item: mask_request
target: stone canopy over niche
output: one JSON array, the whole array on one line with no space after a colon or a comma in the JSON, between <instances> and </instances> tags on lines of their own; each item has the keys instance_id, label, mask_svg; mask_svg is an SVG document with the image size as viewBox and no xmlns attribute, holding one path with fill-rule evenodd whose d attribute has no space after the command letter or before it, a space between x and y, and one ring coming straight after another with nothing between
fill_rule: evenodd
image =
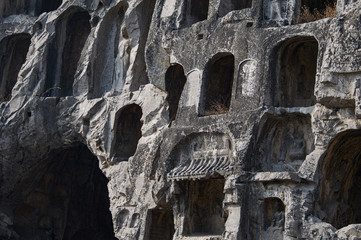
<instances>
[{"instance_id":1,"label":"stone canopy over niche","mask_svg":"<svg viewBox=\"0 0 361 240\"><path fill-rule=\"evenodd\" d=\"M202 178L216 174L223 174L229 171L230 167L232 152L232 146L230 138L226 135L222 133L199 133L195 134L191 134L177 144L177 145L171 153L168 160L171 170L168 174L168 179L178 180L189 179L197 179Z\"/></svg>"},{"instance_id":2,"label":"stone canopy over niche","mask_svg":"<svg viewBox=\"0 0 361 240\"><path fill-rule=\"evenodd\" d=\"M267 115L261 123L257 134L254 158L254 165L255 169L265 171L297 171L300 166L307 155L313 151L314 147L314 137L312 132L311 119L310 115L296 114L286 114L288 115L277 116Z\"/></svg>"},{"instance_id":3,"label":"stone canopy over niche","mask_svg":"<svg viewBox=\"0 0 361 240\"><path fill-rule=\"evenodd\" d=\"M314 90L317 66L318 48L318 43L315 38L306 36L307 37L295 37L284 41L275 48L270 58L270 62L269 66L272 85L271 89L273 97L273 106L290 107L306 107L314 105L316 101L314 94Z\"/></svg>"},{"instance_id":4,"label":"stone canopy over niche","mask_svg":"<svg viewBox=\"0 0 361 240\"><path fill-rule=\"evenodd\" d=\"M62 0L4 0L0 2L0 17L6 17L15 14L28 14L34 16L39 16L41 13L53 11L57 9L62 3Z\"/></svg>"},{"instance_id":5,"label":"stone canopy over niche","mask_svg":"<svg viewBox=\"0 0 361 240\"><path fill-rule=\"evenodd\" d=\"M66 240L77 239L86 239L95 240L104 239L115 240L111 214L109 210L110 205L107 186L108 181L99 168L97 159L84 145L75 145L74 147L55 150L51 152L45 160L41 161L34 167L29 170L15 187L15 191L8 199L12 206L14 217L14 222L13 227L21 239L62 239Z\"/></svg>"},{"instance_id":6,"label":"stone canopy over niche","mask_svg":"<svg viewBox=\"0 0 361 240\"><path fill-rule=\"evenodd\" d=\"M230 105L231 101L232 89L234 74L234 58L233 54L229 53L218 53L206 64L205 69L203 74L200 107L200 115L209 115L220 114L228 112Z\"/></svg>"},{"instance_id":7,"label":"stone canopy over niche","mask_svg":"<svg viewBox=\"0 0 361 240\"><path fill-rule=\"evenodd\" d=\"M18 74L20 70L26 59L26 57L31 41L31 36L28 34L17 34L4 38L0 43L0 102L10 100L12 90L17 80Z\"/></svg>"},{"instance_id":8,"label":"stone canopy over niche","mask_svg":"<svg viewBox=\"0 0 361 240\"><path fill-rule=\"evenodd\" d=\"M87 11L77 8L73 8L64 13L63 16L56 25L55 36L50 45L48 50L47 61L47 68L46 81L44 91L44 96L64 97L73 95L73 85L78 64L82 51L91 29L90 22L90 16Z\"/></svg>"},{"instance_id":9,"label":"stone canopy over niche","mask_svg":"<svg viewBox=\"0 0 361 240\"><path fill-rule=\"evenodd\" d=\"M142 125L141 116L142 118L142 111L141 107L135 104L130 105L126 106L120 110L117 114L114 129L115 134L114 139L113 145L114 153L114 157L119 161L126 161L135 154L137 148L138 142L142 135L141 129Z\"/></svg>"},{"instance_id":10,"label":"stone canopy over niche","mask_svg":"<svg viewBox=\"0 0 361 240\"><path fill-rule=\"evenodd\" d=\"M341 228L351 224L361 224L361 211L360 207L361 197L361 130L348 130L337 135L328 147L327 152L322 165L322 176L320 188L320 192L318 206L319 209L318 214L320 218L337 228Z\"/></svg>"}]
</instances>

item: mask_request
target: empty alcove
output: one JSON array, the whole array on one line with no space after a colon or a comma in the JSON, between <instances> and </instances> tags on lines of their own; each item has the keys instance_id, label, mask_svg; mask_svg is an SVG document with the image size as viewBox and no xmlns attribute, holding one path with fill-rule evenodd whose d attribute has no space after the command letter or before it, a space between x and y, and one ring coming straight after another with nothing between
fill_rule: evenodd
<instances>
[{"instance_id":1,"label":"empty alcove","mask_svg":"<svg viewBox=\"0 0 361 240\"><path fill-rule=\"evenodd\" d=\"M336 17L336 12L337 0L302 0L301 2L301 6L297 20L295 23L303 23L310 22L325 18L332 17Z\"/></svg>"},{"instance_id":2,"label":"empty alcove","mask_svg":"<svg viewBox=\"0 0 361 240\"><path fill-rule=\"evenodd\" d=\"M252 156L254 157L255 169L265 171L297 171L305 159L307 155L313 151L314 147L314 138L312 130L311 119L310 115L296 114L287 114L280 116L266 115L260 123L256 139L256 144Z\"/></svg>"},{"instance_id":3,"label":"empty alcove","mask_svg":"<svg viewBox=\"0 0 361 240\"><path fill-rule=\"evenodd\" d=\"M236 10L240 10L250 8L252 7L252 0L221 0L218 11L218 13L220 17L224 16L229 12Z\"/></svg>"},{"instance_id":4,"label":"empty alcove","mask_svg":"<svg viewBox=\"0 0 361 240\"><path fill-rule=\"evenodd\" d=\"M97 40L94 53L97 57L93 61L92 81L89 87L89 98L96 98L104 96L104 94L112 90L113 91L121 92L126 76L127 71L130 64L130 53L131 49L130 45L130 41L124 22L124 17L127 7L123 4L119 4L118 6L111 9L103 19L99 28Z\"/></svg>"},{"instance_id":5,"label":"empty alcove","mask_svg":"<svg viewBox=\"0 0 361 240\"><path fill-rule=\"evenodd\" d=\"M318 48L318 41L313 37L307 36L305 37L297 37L284 41L275 48L270 59L270 63L269 63L272 86L269 88L272 92L273 96L273 106L290 107L306 107L314 105L316 101L314 94L314 90L317 66Z\"/></svg>"},{"instance_id":6,"label":"empty alcove","mask_svg":"<svg viewBox=\"0 0 361 240\"><path fill-rule=\"evenodd\" d=\"M0 102L5 101L9 101L11 98L12 89L16 83L19 72L26 59L26 57L31 41L31 36L28 34L15 34L7 37L1 40L0 45Z\"/></svg>"},{"instance_id":7,"label":"empty alcove","mask_svg":"<svg viewBox=\"0 0 361 240\"><path fill-rule=\"evenodd\" d=\"M73 95L73 85L76 71L81 54L91 29L90 21L90 16L87 11L72 8L64 13L60 19L56 24L55 36L48 49L47 60L47 68L46 81L44 89L44 96L64 97Z\"/></svg>"},{"instance_id":8,"label":"empty alcove","mask_svg":"<svg viewBox=\"0 0 361 240\"><path fill-rule=\"evenodd\" d=\"M170 66L166 72L165 77L165 87L168 94L169 113L169 117L170 121L171 121L175 120L178 108L179 101L185 84L186 82L186 76L184 75L184 71L182 66L178 64L173 64L175 65Z\"/></svg>"},{"instance_id":9,"label":"empty alcove","mask_svg":"<svg viewBox=\"0 0 361 240\"><path fill-rule=\"evenodd\" d=\"M209 0L186 0L184 3L184 17L182 22L182 26L184 27L188 27L195 23L202 21L207 19L208 15L209 4Z\"/></svg>"},{"instance_id":10,"label":"empty alcove","mask_svg":"<svg viewBox=\"0 0 361 240\"><path fill-rule=\"evenodd\" d=\"M361 210L359 206L361 201L361 130L348 130L339 134L338 134L328 147L327 151L322 164L322 177L320 187L320 194L318 203L318 207L322 213L319 214L321 219L331 224L337 228L341 228L350 224L361 224Z\"/></svg>"},{"instance_id":11,"label":"empty alcove","mask_svg":"<svg viewBox=\"0 0 361 240\"><path fill-rule=\"evenodd\" d=\"M137 148L138 142L142 135L141 129L142 125L141 116L142 118L142 108L135 104L131 104L123 108L117 113L116 118L114 129L115 136L114 137L114 143L113 147L114 151L114 156L120 161L127 161L129 157L133 156Z\"/></svg>"},{"instance_id":12,"label":"empty alcove","mask_svg":"<svg viewBox=\"0 0 361 240\"><path fill-rule=\"evenodd\" d=\"M19 234L21 239L90 239L94 240L101 239L115 239L113 229L112 217L109 209L110 205L107 186L108 180L100 170L98 159L83 145L74 145L73 147L55 150L49 153L47 157L29 170L15 187L15 191L10 199L13 205L14 221L13 228Z\"/></svg>"},{"instance_id":13,"label":"empty alcove","mask_svg":"<svg viewBox=\"0 0 361 240\"><path fill-rule=\"evenodd\" d=\"M155 209L149 210L147 219L146 240L160 240L158 239L167 240L172 240L175 232L174 220L173 213L172 209L163 208L161 209Z\"/></svg>"},{"instance_id":14,"label":"empty alcove","mask_svg":"<svg viewBox=\"0 0 361 240\"><path fill-rule=\"evenodd\" d=\"M183 198L182 204L185 204L184 209L184 223L183 235L189 236L196 235L194 236L220 235L224 232L226 219L223 209L224 192L223 194L225 180L222 178L194 181L184 181L179 184L184 195L180 196Z\"/></svg>"},{"instance_id":15,"label":"empty alcove","mask_svg":"<svg viewBox=\"0 0 361 240\"><path fill-rule=\"evenodd\" d=\"M27 14L33 16L38 16L43 13L46 12L54 11L55 10L62 4L62 0L50 0L52 1L46 0L5 0L0 2L0 17L5 17L16 14Z\"/></svg>"},{"instance_id":16,"label":"empty alcove","mask_svg":"<svg viewBox=\"0 0 361 240\"><path fill-rule=\"evenodd\" d=\"M206 64L205 69L203 74L201 94L200 109L200 115L209 115L220 114L228 112L230 106L234 73L234 56L230 53L218 53Z\"/></svg>"},{"instance_id":17,"label":"empty alcove","mask_svg":"<svg viewBox=\"0 0 361 240\"><path fill-rule=\"evenodd\" d=\"M273 197L271 198L266 198L264 201L264 211L263 230L270 233L266 235L269 239L272 235L272 239L283 239L282 235L283 235L284 228L285 224L285 206L283 202L278 198Z\"/></svg>"}]
</instances>

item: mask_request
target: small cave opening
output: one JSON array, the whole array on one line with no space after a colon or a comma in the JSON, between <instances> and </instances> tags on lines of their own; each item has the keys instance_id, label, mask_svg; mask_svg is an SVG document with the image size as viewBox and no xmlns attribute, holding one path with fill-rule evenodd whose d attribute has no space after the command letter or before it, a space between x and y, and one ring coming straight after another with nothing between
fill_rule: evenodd
<instances>
[{"instance_id":1,"label":"small cave opening","mask_svg":"<svg viewBox=\"0 0 361 240\"><path fill-rule=\"evenodd\" d=\"M302 0L301 3L301 7L299 12L299 16L295 19L297 21L294 23L303 23L312 22L320 19L332 17L336 17L337 11L337 0Z\"/></svg>"},{"instance_id":2,"label":"small cave opening","mask_svg":"<svg viewBox=\"0 0 361 240\"><path fill-rule=\"evenodd\" d=\"M281 199L274 197L270 198L266 198L264 201L264 211L263 230L272 234L273 238L271 239L283 239L282 235L283 235L285 223L285 206Z\"/></svg>"},{"instance_id":3,"label":"small cave opening","mask_svg":"<svg viewBox=\"0 0 361 240\"><path fill-rule=\"evenodd\" d=\"M270 61L271 79L272 85L270 89L273 93L273 105L277 107L306 107L314 105L316 103L316 99L314 95L314 90L317 67L318 47L318 42L314 37L310 37L297 37L284 41L274 50Z\"/></svg>"},{"instance_id":4,"label":"small cave opening","mask_svg":"<svg viewBox=\"0 0 361 240\"><path fill-rule=\"evenodd\" d=\"M222 0L220 3L218 11L219 16L222 17L226 15L228 13L235 10L240 10L250 8L252 7L252 0Z\"/></svg>"},{"instance_id":5,"label":"small cave opening","mask_svg":"<svg viewBox=\"0 0 361 240\"><path fill-rule=\"evenodd\" d=\"M52 1L46 0L16 0L18 1L10 0L5 0L0 2L0 17L4 18L15 14L27 14L33 16L38 16L45 12L48 12L53 11L60 7L61 3L62 5L62 0L50 0Z\"/></svg>"},{"instance_id":6,"label":"small cave opening","mask_svg":"<svg viewBox=\"0 0 361 240\"><path fill-rule=\"evenodd\" d=\"M64 16L57 23L55 37L49 46L47 58L47 72L44 93L47 96L58 97L73 96L73 85L76 72L81 55L83 49L91 29L90 20L90 16L88 12L83 10L77 10L69 9L70 12L64 13Z\"/></svg>"},{"instance_id":7,"label":"small cave opening","mask_svg":"<svg viewBox=\"0 0 361 240\"><path fill-rule=\"evenodd\" d=\"M13 207L14 221L14 229L22 239L62 239L66 240L83 239L97 240L102 239L116 240L113 229L112 217L109 209L110 205L108 190L107 186L108 180L99 168L99 161L89 150L85 145L76 145L69 148L57 149L50 152L46 158L28 171L17 185L13 194L9 199L12 203Z\"/></svg>"},{"instance_id":8,"label":"small cave opening","mask_svg":"<svg viewBox=\"0 0 361 240\"><path fill-rule=\"evenodd\" d=\"M17 81L18 74L22 66L25 62L26 58L31 42L31 34L17 34L6 37L0 41L0 102L9 101L11 98L12 90L15 85Z\"/></svg>"},{"instance_id":9,"label":"small cave opening","mask_svg":"<svg viewBox=\"0 0 361 240\"><path fill-rule=\"evenodd\" d=\"M168 93L169 115L169 120L171 121L175 120L178 108L180 98L183 91L183 89L187 79L184 73L184 71L183 67L179 64L175 64L171 66L170 66L166 72L165 77L165 86L166 90Z\"/></svg>"},{"instance_id":10,"label":"small cave opening","mask_svg":"<svg viewBox=\"0 0 361 240\"><path fill-rule=\"evenodd\" d=\"M218 53L207 63L204 72L202 82L202 91L200 104L200 115L203 116L219 114L227 113L229 109L231 101L232 89L234 74L234 60L235 62L234 56L230 53Z\"/></svg>"},{"instance_id":11,"label":"small cave opening","mask_svg":"<svg viewBox=\"0 0 361 240\"><path fill-rule=\"evenodd\" d=\"M310 154L314 149L314 136L312 130L311 118L309 115L297 114L288 114L281 116L266 115L263 121L261 121L256 138L256 144L252 153L251 153L254 159L254 168L259 171L272 171L276 172L289 171L293 172L297 171L302 164L308 154Z\"/></svg>"},{"instance_id":12,"label":"small cave opening","mask_svg":"<svg viewBox=\"0 0 361 240\"><path fill-rule=\"evenodd\" d=\"M202 21L207 19L208 15L209 5L209 0L189 0L185 1L185 12L183 22L183 27L188 27L195 23Z\"/></svg>"},{"instance_id":13,"label":"small cave opening","mask_svg":"<svg viewBox=\"0 0 361 240\"><path fill-rule=\"evenodd\" d=\"M340 133L332 140L327 149L322 165L322 175L320 187L320 193L318 203L316 206L316 211L319 218L331 224L338 229L351 224L361 224L361 210L359 206L361 199L361 130L347 130L347 131Z\"/></svg>"},{"instance_id":14,"label":"small cave opening","mask_svg":"<svg viewBox=\"0 0 361 240\"><path fill-rule=\"evenodd\" d=\"M115 128L114 147L113 145L114 153L114 157L121 161L126 161L135 154L137 148L138 142L142 135L141 129L142 125L141 116L142 118L142 111L141 107L135 104L130 105L126 106L119 111L116 116Z\"/></svg>"},{"instance_id":15,"label":"small cave opening","mask_svg":"<svg viewBox=\"0 0 361 240\"><path fill-rule=\"evenodd\" d=\"M209 236L222 235L225 229L226 216L223 210L224 190L224 185L225 181L224 178L211 178L213 179L194 181L184 181L179 184L184 194L183 199L183 204L185 204L184 223L183 235L188 236Z\"/></svg>"},{"instance_id":16,"label":"small cave opening","mask_svg":"<svg viewBox=\"0 0 361 240\"><path fill-rule=\"evenodd\" d=\"M153 209L149 210L147 220L146 240L172 240L175 232L174 219L173 214L173 210L170 208L156 208L158 209Z\"/></svg>"},{"instance_id":17,"label":"small cave opening","mask_svg":"<svg viewBox=\"0 0 361 240\"><path fill-rule=\"evenodd\" d=\"M98 98L104 96L108 91L121 92L125 81L128 68L130 64L130 55L131 49L130 42L124 22L124 18L127 7L123 4L120 4L113 8L106 14L101 23L98 33L98 37L96 41L95 53L97 57L93 61L92 66L93 64L92 79L89 88L89 99Z\"/></svg>"}]
</instances>

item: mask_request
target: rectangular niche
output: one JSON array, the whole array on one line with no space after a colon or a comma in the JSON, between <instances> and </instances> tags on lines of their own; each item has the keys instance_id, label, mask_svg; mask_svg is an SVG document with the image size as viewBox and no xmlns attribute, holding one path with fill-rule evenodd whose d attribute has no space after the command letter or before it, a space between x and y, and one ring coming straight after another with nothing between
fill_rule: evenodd
<instances>
[{"instance_id":1,"label":"rectangular niche","mask_svg":"<svg viewBox=\"0 0 361 240\"><path fill-rule=\"evenodd\" d=\"M187 0L184 2L185 6L183 24L182 23L183 27L188 27L195 23L202 21L207 19L208 15L209 5L209 0Z\"/></svg>"},{"instance_id":2,"label":"rectangular niche","mask_svg":"<svg viewBox=\"0 0 361 240\"><path fill-rule=\"evenodd\" d=\"M188 236L220 236L224 231L226 218L223 212L223 205L224 195L223 191L225 180L223 179L215 179L195 181L186 181L181 184L180 185L184 192L182 204L185 204L184 209L185 209L184 216L184 224L183 235Z\"/></svg>"},{"instance_id":3,"label":"rectangular niche","mask_svg":"<svg viewBox=\"0 0 361 240\"><path fill-rule=\"evenodd\" d=\"M220 3L218 10L218 13L220 17L222 17L226 15L228 13L232 11L239 10L248 9L252 7L252 0L222 0Z\"/></svg>"},{"instance_id":4,"label":"rectangular niche","mask_svg":"<svg viewBox=\"0 0 361 240\"><path fill-rule=\"evenodd\" d=\"M145 239L150 240L172 240L175 230L173 215L173 213L172 209L153 209L149 211L148 216L147 227L147 231Z\"/></svg>"}]
</instances>

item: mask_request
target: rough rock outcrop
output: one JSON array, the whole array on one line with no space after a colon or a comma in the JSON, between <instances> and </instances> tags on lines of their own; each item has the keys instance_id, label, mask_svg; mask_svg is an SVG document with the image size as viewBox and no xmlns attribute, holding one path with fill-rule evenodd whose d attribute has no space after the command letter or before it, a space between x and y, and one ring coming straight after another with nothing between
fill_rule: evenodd
<instances>
[{"instance_id":1,"label":"rough rock outcrop","mask_svg":"<svg viewBox=\"0 0 361 240\"><path fill-rule=\"evenodd\" d=\"M312 0L75 0L52 1L44 0L3 0L0 7L0 239L160 239L164 240L271 239L359 239L361 235L361 129L361 0L337 0L332 1Z\"/></svg>"}]
</instances>

